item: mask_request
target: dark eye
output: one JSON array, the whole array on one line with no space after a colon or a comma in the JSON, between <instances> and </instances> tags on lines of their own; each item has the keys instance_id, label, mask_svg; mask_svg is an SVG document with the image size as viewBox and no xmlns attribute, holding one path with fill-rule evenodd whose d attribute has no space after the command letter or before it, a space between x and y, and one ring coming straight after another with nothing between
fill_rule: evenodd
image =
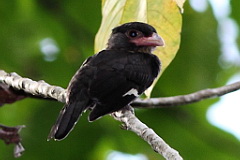
<instances>
[{"instance_id":1,"label":"dark eye","mask_svg":"<svg viewBox=\"0 0 240 160\"><path fill-rule=\"evenodd\" d=\"M130 31L129 34L130 37L134 37L133 38L138 36L138 32L133 30L134 31Z\"/></svg>"},{"instance_id":2,"label":"dark eye","mask_svg":"<svg viewBox=\"0 0 240 160\"><path fill-rule=\"evenodd\" d=\"M139 37L143 34L139 31L135 30L131 30L127 32L127 36L131 38L134 38Z\"/></svg>"}]
</instances>

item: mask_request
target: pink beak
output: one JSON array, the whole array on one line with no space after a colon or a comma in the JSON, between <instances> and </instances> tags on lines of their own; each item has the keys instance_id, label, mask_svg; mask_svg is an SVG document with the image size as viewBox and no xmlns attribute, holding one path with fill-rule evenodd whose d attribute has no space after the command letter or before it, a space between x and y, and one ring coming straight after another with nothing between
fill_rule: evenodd
<instances>
[{"instance_id":1,"label":"pink beak","mask_svg":"<svg viewBox=\"0 0 240 160\"><path fill-rule=\"evenodd\" d=\"M157 33L153 33L152 36L148 37L143 37L132 40L131 41L131 42L136 44L138 46L154 46L152 47L157 46L164 46L165 44L164 40L159 36L158 35Z\"/></svg>"}]
</instances>

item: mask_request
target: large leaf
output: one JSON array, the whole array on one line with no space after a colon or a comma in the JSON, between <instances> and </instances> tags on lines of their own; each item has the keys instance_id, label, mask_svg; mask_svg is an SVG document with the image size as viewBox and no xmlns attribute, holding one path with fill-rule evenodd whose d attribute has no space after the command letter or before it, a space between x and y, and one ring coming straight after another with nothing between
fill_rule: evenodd
<instances>
[{"instance_id":1,"label":"large leaf","mask_svg":"<svg viewBox=\"0 0 240 160\"><path fill-rule=\"evenodd\" d=\"M180 36L182 23L182 19L180 11L178 6L182 7L184 0L178 0L178 4L176 1L170 0L102 0L102 22L99 30L95 38L95 51L96 53L105 48L106 48L107 41L111 33L111 29L121 24L128 22L135 21L144 22L154 26L159 34L165 41L165 47L158 47L154 53L158 56L162 63L161 75L163 72L174 58L179 48L180 42ZM144 93L149 97L153 88L159 77L158 77L154 84Z\"/></svg>"}]
</instances>

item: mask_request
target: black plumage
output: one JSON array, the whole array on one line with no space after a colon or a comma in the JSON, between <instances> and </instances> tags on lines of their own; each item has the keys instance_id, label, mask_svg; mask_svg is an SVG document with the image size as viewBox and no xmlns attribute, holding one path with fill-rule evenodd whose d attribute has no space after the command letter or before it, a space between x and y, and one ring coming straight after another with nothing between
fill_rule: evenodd
<instances>
[{"instance_id":1,"label":"black plumage","mask_svg":"<svg viewBox=\"0 0 240 160\"><path fill-rule=\"evenodd\" d=\"M88 58L73 77L67 89L67 99L65 105L61 111L56 123L53 127L48 137L60 140L66 137L72 129L84 110L90 109L89 121L94 121L102 116L119 110L131 103L136 97L144 92L153 82L160 70L160 60L154 55L150 53L155 47L164 45L163 41L157 34L155 29L151 26L147 24L138 22L130 22L132 23L127 23L113 29L109 40L107 49L100 52Z\"/></svg>"}]
</instances>

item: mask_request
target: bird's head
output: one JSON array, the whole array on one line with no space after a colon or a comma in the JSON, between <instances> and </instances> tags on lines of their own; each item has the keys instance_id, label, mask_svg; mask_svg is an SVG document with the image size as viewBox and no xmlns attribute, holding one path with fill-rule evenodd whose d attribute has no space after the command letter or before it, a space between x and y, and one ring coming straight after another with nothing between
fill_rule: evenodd
<instances>
[{"instance_id":1,"label":"bird's head","mask_svg":"<svg viewBox=\"0 0 240 160\"><path fill-rule=\"evenodd\" d=\"M111 36L108 41L108 45L107 49L116 49L132 51L145 52L151 52L157 46L164 46L164 40L159 36L158 35L154 27L145 23L137 22L129 22L131 23L126 23L113 29L112 32Z\"/></svg>"}]
</instances>

